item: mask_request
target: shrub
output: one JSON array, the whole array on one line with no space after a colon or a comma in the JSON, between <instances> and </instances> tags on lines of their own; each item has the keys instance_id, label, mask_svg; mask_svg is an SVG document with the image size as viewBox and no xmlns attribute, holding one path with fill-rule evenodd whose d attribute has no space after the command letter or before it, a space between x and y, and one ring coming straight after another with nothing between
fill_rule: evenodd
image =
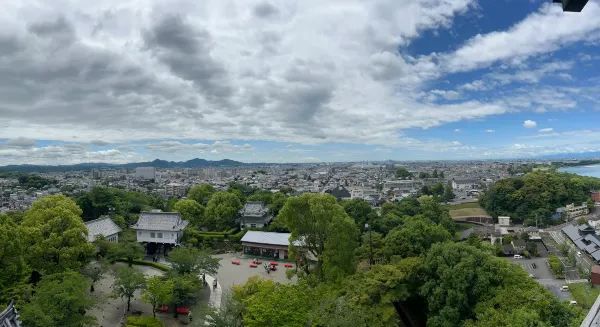
<instances>
[{"instance_id":1,"label":"shrub","mask_svg":"<svg viewBox=\"0 0 600 327\"><path fill-rule=\"evenodd\" d=\"M136 265L147 266L166 272L170 270L171 269L170 267L163 264L148 261L140 260L133 260L132 264ZM127 260L123 259L118 259L115 261L119 262L123 262L127 263Z\"/></svg>"},{"instance_id":2,"label":"shrub","mask_svg":"<svg viewBox=\"0 0 600 327\"><path fill-rule=\"evenodd\" d=\"M151 317L152 316L138 316L140 317L133 316L129 316L127 319L126 327L164 327L164 325L159 319Z\"/></svg>"}]
</instances>

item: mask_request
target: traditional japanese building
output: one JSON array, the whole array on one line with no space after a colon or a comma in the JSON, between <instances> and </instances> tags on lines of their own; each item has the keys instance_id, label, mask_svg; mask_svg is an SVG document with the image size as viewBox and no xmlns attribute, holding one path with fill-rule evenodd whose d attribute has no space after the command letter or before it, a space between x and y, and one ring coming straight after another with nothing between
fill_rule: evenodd
<instances>
[{"instance_id":1,"label":"traditional japanese building","mask_svg":"<svg viewBox=\"0 0 600 327\"><path fill-rule=\"evenodd\" d=\"M21 325L19 319L18 313L12 301L11 301L7 308L3 310L5 311L0 312L0 327L20 327Z\"/></svg>"},{"instance_id":2,"label":"traditional japanese building","mask_svg":"<svg viewBox=\"0 0 600 327\"><path fill-rule=\"evenodd\" d=\"M117 225L107 216L103 216L99 218L91 221L85 222L85 224L88 230L88 242L93 242L100 236L111 242L118 242L118 235L121 231L121 228Z\"/></svg>"},{"instance_id":3,"label":"traditional japanese building","mask_svg":"<svg viewBox=\"0 0 600 327\"><path fill-rule=\"evenodd\" d=\"M141 212L138 220L136 224L132 225L132 229L136 230L137 241L146 245L148 253L154 253L158 249L162 249L169 248L173 246L179 245L184 230L187 226L189 222L182 219L180 213L176 212Z\"/></svg>"},{"instance_id":4,"label":"traditional japanese building","mask_svg":"<svg viewBox=\"0 0 600 327\"><path fill-rule=\"evenodd\" d=\"M263 202L253 201L255 202L247 202L244 206L240 211L240 228L261 228L269 224L272 219L272 215L270 213L268 209Z\"/></svg>"}]
</instances>

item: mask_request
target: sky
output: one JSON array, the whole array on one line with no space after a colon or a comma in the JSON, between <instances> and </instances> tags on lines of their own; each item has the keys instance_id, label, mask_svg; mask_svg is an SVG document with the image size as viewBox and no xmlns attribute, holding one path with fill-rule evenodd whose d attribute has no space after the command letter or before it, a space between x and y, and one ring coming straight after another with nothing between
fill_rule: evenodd
<instances>
[{"instance_id":1,"label":"sky","mask_svg":"<svg viewBox=\"0 0 600 327\"><path fill-rule=\"evenodd\" d=\"M550 154L600 151L600 0L590 0L581 13L566 13L550 0L373 0L284 0L162 0L48 1L2 0L0 15L0 164L68 164L84 162L133 162L149 160L232 159L247 162L287 162L528 158Z\"/></svg>"}]
</instances>

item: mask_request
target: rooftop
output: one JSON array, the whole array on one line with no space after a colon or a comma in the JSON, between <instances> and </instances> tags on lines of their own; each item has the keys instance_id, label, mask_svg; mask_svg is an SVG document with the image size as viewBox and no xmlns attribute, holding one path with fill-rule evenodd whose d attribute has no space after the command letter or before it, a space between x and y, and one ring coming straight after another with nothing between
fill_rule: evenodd
<instances>
[{"instance_id":1,"label":"rooftop","mask_svg":"<svg viewBox=\"0 0 600 327\"><path fill-rule=\"evenodd\" d=\"M263 203L258 201L253 201L255 202L250 202L246 203L241 211L242 216L246 216L261 217L267 214L268 210Z\"/></svg>"},{"instance_id":2,"label":"rooftop","mask_svg":"<svg viewBox=\"0 0 600 327\"><path fill-rule=\"evenodd\" d=\"M274 245L287 246L290 244L289 239L291 235L290 233L263 232L261 231L248 231L241 240L241 242L254 243Z\"/></svg>"},{"instance_id":3,"label":"rooftop","mask_svg":"<svg viewBox=\"0 0 600 327\"><path fill-rule=\"evenodd\" d=\"M176 212L141 212L137 223L132 226L133 229L150 230L160 230L164 231L166 230L181 231L188 225L188 221L182 220L180 213Z\"/></svg>"},{"instance_id":4,"label":"rooftop","mask_svg":"<svg viewBox=\"0 0 600 327\"><path fill-rule=\"evenodd\" d=\"M107 236L115 234L120 232L121 228L117 225L107 216L103 216L97 219L85 222L85 224L88 230L88 235L87 237L90 242L94 241L98 235Z\"/></svg>"}]
</instances>

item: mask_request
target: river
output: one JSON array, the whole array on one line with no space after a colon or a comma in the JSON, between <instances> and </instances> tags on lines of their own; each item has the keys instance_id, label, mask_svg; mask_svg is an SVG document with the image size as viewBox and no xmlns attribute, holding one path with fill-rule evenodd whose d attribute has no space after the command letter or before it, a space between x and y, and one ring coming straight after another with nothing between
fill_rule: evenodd
<instances>
[{"instance_id":1,"label":"river","mask_svg":"<svg viewBox=\"0 0 600 327\"><path fill-rule=\"evenodd\" d=\"M560 168L559 171L564 172L572 173L584 176L587 176L600 178L600 164L598 165L592 165L580 166L566 167Z\"/></svg>"}]
</instances>

